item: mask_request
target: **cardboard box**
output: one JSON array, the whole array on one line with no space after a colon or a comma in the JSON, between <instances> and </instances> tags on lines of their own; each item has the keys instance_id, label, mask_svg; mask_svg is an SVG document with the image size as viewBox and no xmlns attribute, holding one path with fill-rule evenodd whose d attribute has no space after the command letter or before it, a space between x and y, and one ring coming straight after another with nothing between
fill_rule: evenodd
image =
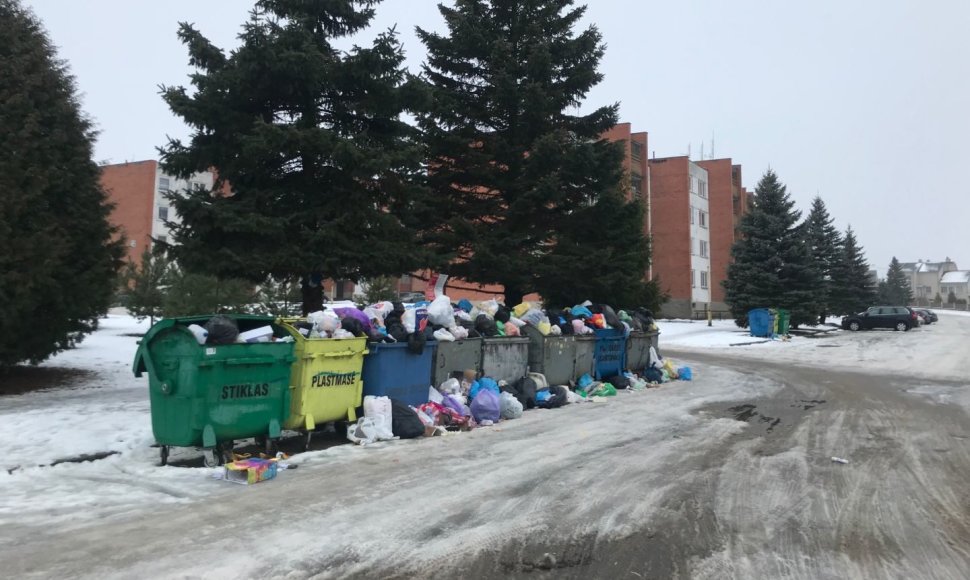
<instances>
[{"instance_id":1,"label":"cardboard box","mask_svg":"<svg viewBox=\"0 0 970 580\"><path fill-rule=\"evenodd\" d=\"M224 479L231 482L248 485L270 480L276 477L277 473L277 462L274 460L258 459L245 459L232 462L225 465L224 472Z\"/></svg>"}]
</instances>

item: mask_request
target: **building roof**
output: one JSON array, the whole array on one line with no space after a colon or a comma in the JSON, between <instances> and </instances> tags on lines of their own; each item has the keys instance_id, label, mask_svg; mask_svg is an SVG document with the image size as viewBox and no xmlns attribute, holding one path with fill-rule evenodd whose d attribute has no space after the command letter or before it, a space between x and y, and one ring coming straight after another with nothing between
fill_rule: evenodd
<instances>
[{"instance_id":1,"label":"building roof","mask_svg":"<svg viewBox=\"0 0 970 580\"><path fill-rule=\"evenodd\" d=\"M904 263L900 263L901 269L905 272L927 273L934 272L939 272L943 271L944 267L952 262L947 261L943 262L926 262Z\"/></svg>"},{"instance_id":2,"label":"building roof","mask_svg":"<svg viewBox=\"0 0 970 580\"><path fill-rule=\"evenodd\" d=\"M941 283L962 284L970 283L970 271L965 270L963 271L953 271L945 273L941 279Z\"/></svg>"}]
</instances>

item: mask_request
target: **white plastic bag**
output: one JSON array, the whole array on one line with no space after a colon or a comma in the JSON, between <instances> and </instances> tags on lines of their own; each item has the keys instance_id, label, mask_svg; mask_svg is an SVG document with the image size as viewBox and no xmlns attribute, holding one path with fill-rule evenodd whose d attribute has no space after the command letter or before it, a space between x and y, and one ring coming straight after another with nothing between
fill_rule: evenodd
<instances>
[{"instance_id":1,"label":"white plastic bag","mask_svg":"<svg viewBox=\"0 0 970 580\"><path fill-rule=\"evenodd\" d=\"M567 389L567 399L569 403L581 403L587 401L583 397L571 390Z\"/></svg>"},{"instance_id":2,"label":"white plastic bag","mask_svg":"<svg viewBox=\"0 0 970 580\"><path fill-rule=\"evenodd\" d=\"M442 295L435 298L427 308L429 322L434 325L441 326L448 328L456 325L454 311L448 296Z\"/></svg>"},{"instance_id":3,"label":"white plastic bag","mask_svg":"<svg viewBox=\"0 0 970 580\"><path fill-rule=\"evenodd\" d=\"M548 389L550 386L544 374L533 372L528 373L528 378L532 379L536 383L536 387L537 391L540 390Z\"/></svg>"},{"instance_id":4,"label":"white plastic bag","mask_svg":"<svg viewBox=\"0 0 970 580\"><path fill-rule=\"evenodd\" d=\"M443 396L441 392L433 387L429 387L429 402L439 403L439 404L443 403Z\"/></svg>"},{"instance_id":5,"label":"white plastic bag","mask_svg":"<svg viewBox=\"0 0 970 580\"><path fill-rule=\"evenodd\" d=\"M511 315L509 322L520 328L526 325L526 322L516 317L512 316Z\"/></svg>"},{"instance_id":6,"label":"white plastic bag","mask_svg":"<svg viewBox=\"0 0 970 580\"><path fill-rule=\"evenodd\" d=\"M523 407L521 402L508 392L502 392L500 396L500 407L502 419L516 419L521 417L523 412Z\"/></svg>"},{"instance_id":7,"label":"white plastic bag","mask_svg":"<svg viewBox=\"0 0 970 580\"><path fill-rule=\"evenodd\" d=\"M434 335L435 340L443 342L454 342L456 339L454 335L446 329L442 328L434 332L433 337Z\"/></svg>"},{"instance_id":8,"label":"white plastic bag","mask_svg":"<svg viewBox=\"0 0 970 580\"><path fill-rule=\"evenodd\" d=\"M451 327L447 330L453 335L456 340L460 340L468 338L468 330L461 326L455 326Z\"/></svg>"},{"instance_id":9,"label":"white plastic bag","mask_svg":"<svg viewBox=\"0 0 970 580\"><path fill-rule=\"evenodd\" d=\"M397 438L393 435L392 426L392 404L390 398L385 396L381 397L369 396L364 396L363 403L365 418L373 418L375 421L375 434L377 440L388 440Z\"/></svg>"},{"instance_id":10,"label":"white plastic bag","mask_svg":"<svg viewBox=\"0 0 970 580\"><path fill-rule=\"evenodd\" d=\"M658 354L655 348L652 345L649 349L649 366L658 370L663 370L663 360Z\"/></svg>"},{"instance_id":11,"label":"white plastic bag","mask_svg":"<svg viewBox=\"0 0 970 580\"><path fill-rule=\"evenodd\" d=\"M416 310L412 308L405 310L402 316L402 323L407 333L414 333L416 328Z\"/></svg>"},{"instance_id":12,"label":"white plastic bag","mask_svg":"<svg viewBox=\"0 0 970 580\"><path fill-rule=\"evenodd\" d=\"M460 381L456 378L450 378L441 384L438 389L440 393L445 394L453 395L454 394L460 394L462 390Z\"/></svg>"},{"instance_id":13,"label":"white plastic bag","mask_svg":"<svg viewBox=\"0 0 970 580\"><path fill-rule=\"evenodd\" d=\"M377 420L373 417L360 417L357 422L349 425L347 429L347 436L348 440L358 445L365 445L373 443L377 441Z\"/></svg>"}]
</instances>

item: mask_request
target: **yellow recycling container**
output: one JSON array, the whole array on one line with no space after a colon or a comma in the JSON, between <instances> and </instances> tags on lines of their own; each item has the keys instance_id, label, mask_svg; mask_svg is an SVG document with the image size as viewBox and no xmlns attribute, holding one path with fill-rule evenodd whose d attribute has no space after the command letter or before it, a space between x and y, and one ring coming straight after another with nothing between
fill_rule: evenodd
<instances>
[{"instance_id":1,"label":"yellow recycling container","mask_svg":"<svg viewBox=\"0 0 970 580\"><path fill-rule=\"evenodd\" d=\"M351 422L357 421L356 409L362 405L362 370L364 355L368 353L366 338L334 339L305 337L295 325L306 320L300 319L281 319L276 322L295 339L294 355L296 359L292 366L290 383L292 391L289 416L284 423L284 428L303 432L303 448L309 445L310 439L318 424L345 420Z\"/></svg>"}]
</instances>

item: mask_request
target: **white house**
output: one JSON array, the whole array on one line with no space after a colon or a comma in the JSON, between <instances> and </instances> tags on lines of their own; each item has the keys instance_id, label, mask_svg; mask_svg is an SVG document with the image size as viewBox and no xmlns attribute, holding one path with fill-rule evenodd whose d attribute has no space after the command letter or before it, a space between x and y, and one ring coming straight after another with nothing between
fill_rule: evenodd
<instances>
[{"instance_id":1,"label":"white house","mask_svg":"<svg viewBox=\"0 0 970 580\"><path fill-rule=\"evenodd\" d=\"M957 300L970 300L970 271L967 270L959 271L946 272L941 279L940 285L941 287L941 294L945 304L947 301L951 291Z\"/></svg>"}]
</instances>

